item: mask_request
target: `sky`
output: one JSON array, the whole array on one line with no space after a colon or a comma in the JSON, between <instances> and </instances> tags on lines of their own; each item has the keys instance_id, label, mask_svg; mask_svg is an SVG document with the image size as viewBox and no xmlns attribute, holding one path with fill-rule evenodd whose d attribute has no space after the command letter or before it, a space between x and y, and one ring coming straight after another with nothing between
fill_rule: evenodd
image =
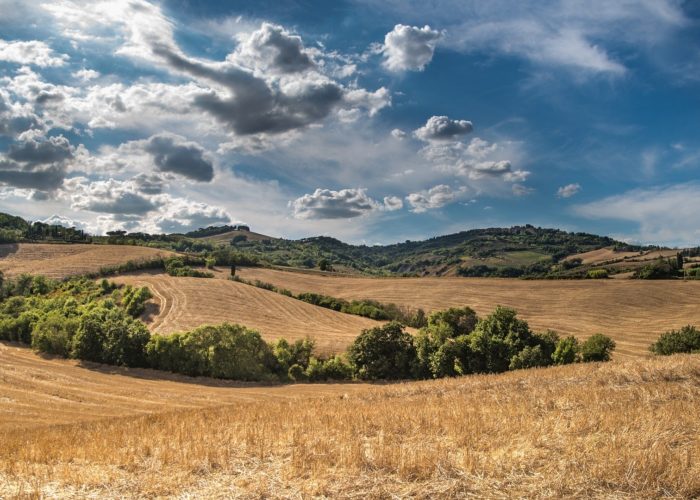
<instances>
[{"instance_id":1,"label":"sky","mask_svg":"<svg viewBox=\"0 0 700 500\"><path fill-rule=\"evenodd\" d=\"M116 229L161 233L182 232L211 225L243 222L259 233L291 239L325 234L352 243L377 244L419 239L476 228L529 224L609 235L629 242L678 246L700 246L700 2L669 0L493 0L336 0L215 1L195 0L0 0L0 210L36 220L72 225L99 234Z\"/></svg>"}]
</instances>

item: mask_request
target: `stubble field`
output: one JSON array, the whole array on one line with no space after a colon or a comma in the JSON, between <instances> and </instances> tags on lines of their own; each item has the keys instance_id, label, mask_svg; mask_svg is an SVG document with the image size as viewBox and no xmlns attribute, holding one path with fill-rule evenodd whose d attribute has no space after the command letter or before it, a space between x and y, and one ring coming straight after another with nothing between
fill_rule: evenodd
<instances>
[{"instance_id":1,"label":"stubble field","mask_svg":"<svg viewBox=\"0 0 700 500\"><path fill-rule=\"evenodd\" d=\"M374 299L383 302L423 308L429 311L455 306L470 306L480 315L490 314L497 305L512 307L536 330L552 329L563 335L574 335L583 339L594 333L603 333L610 336L617 342L616 358L626 358L648 354L648 347L662 332L689 324L700 325L700 281L590 280L527 280L484 278L383 278L343 277L317 273L303 273L260 268L244 268L237 272L243 278L268 282L295 292L316 292L346 299Z\"/></svg>"},{"instance_id":2,"label":"stubble field","mask_svg":"<svg viewBox=\"0 0 700 500\"><path fill-rule=\"evenodd\" d=\"M14 412L26 421L0 426L0 496L103 498L201 497L214 498L352 498L519 497L692 498L700 494L700 356L688 356L536 369L501 374L379 386L327 385L237 388L226 384L207 385L205 380L152 380L146 372L86 370L69 362L31 359L32 354L8 352L0 349L4 415ZM55 422L38 419L28 407L45 404L47 412L62 399L75 416L57 410ZM16 378L26 381L23 399L15 399Z\"/></svg>"}]
</instances>

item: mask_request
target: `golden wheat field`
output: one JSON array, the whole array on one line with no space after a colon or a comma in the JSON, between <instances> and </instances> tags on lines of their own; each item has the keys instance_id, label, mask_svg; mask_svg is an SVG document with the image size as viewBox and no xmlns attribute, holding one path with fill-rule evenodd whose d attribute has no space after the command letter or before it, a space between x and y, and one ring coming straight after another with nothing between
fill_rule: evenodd
<instances>
[{"instance_id":1,"label":"golden wheat field","mask_svg":"<svg viewBox=\"0 0 700 500\"><path fill-rule=\"evenodd\" d=\"M384 278L342 277L316 273L300 273L259 268L243 268L237 273L244 278L252 280L258 279L298 292L316 292L347 299L370 299L433 310L456 306L470 306L481 315L489 314L497 305L512 307L537 330L553 329L563 335L575 335L583 338L598 332L611 336L617 343L615 356L622 358L647 354L649 345L664 331L690 324L700 325L700 281L590 280L527 280L484 278Z\"/></svg>"},{"instance_id":2,"label":"golden wheat field","mask_svg":"<svg viewBox=\"0 0 700 500\"><path fill-rule=\"evenodd\" d=\"M345 314L315 306L277 293L230 280L181 277L173 277L160 273L140 273L115 277L114 282L142 286L149 286L159 306L156 314L146 318L152 332L169 333L188 330L204 324L216 324L226 322L238 323L257 330L268 340L274 340L282 337L291 340L301 339L307 336L315 339L317 351L324 354L343 351L362 330L380 324L375 321L357 316Z\"/></svg>"},{"instance_id":3,"label":"golden wheat field","mask_svg":"<svg viewBox=\"0 0 700 500\"><path fill-rule=\"evenodd\" d=\"M157 380L145 370L79 368L73 362L44 360L10 346L0 350L4 426L0 430L0 497L149 498L157 497L204 498L494 498L521 497L692 498L700 494L700 356L689 355L518 371L508 373L379 386L335 385L244 387L189 379ZM55 407L55 420L34 413L42 404L50 415ZM6 420L14 411L15 421Z\"/></svg>"},{"instance_id":4,"label":"golden wheat field","mask_svg":"<svg viewBox=\"0 0 700 500\"><path fill-rule=\"evenodd\" d=\"M130 261L143 261L174 254L169 251L137 246L112 245L66 244L19 243L21 244L0 244L0 269L6 276L15 276L22 273L39 274L52 278L56 278L98 271L101 267L118 265Z\"/></svg>"}]
</instances>

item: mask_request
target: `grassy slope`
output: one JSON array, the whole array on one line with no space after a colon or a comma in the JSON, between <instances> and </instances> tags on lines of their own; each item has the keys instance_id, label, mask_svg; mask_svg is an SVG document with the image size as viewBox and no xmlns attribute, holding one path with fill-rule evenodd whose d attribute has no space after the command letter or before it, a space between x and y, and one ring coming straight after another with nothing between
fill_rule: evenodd
<instances>
[{"instance_id":1,"label":"grassy slope","mask_svg":"<svg viewBox=\"0 0 700 500\"><path fill-rule=\"evenodd\" d=\"M48 401L85 406L91 413L112 408L111 393L138 395L146 385L151 398L166 400L162 409L178 410L146 416L115 418L73 425L43 426L21 433L9 427L0 433L0 496L25 495L124 497L128 496L275 497L383 498L389 496L418 497L593 497L637 498L658 496L687 497L700 496L700 356L682 356L511 372L505 374L382 386L331 386L336 395L328 396L328 385L300 387L305 394L289 400L276 388L254 388L259 399L246 401L224 396L244 389L155 381L141 374L133 380L118 374L110 385L103 373L81 370L102 381L100 397L82 402L64 361L57 374L38 369L25 357L4 359L3 368L16 376L0 382L3 388L20 379L40 387ZM216 391L224 406L182 411L176 404ZM167 391L159 392L156 384L167 385Z\"/></svg>"}]
</instances>

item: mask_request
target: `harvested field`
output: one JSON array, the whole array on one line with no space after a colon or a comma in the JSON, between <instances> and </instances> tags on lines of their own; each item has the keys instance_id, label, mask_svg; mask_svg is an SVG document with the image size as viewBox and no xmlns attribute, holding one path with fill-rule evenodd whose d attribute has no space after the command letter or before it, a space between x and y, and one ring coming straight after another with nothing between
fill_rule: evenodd
<instances>
[{"instance_id":1,"label":"harvested field","mask_svg":"<svg viewBox=\"0 0 700 500\"><path fill-rule=\"evenodd\" d=\"M38 274L53 278L57 278L97 271L102 267L118 265L130 261L144 261L163 256L175 255L169 251L137 246L113 245L66 244L22 243L18 244L0 244L0 270L7 276L15 276L23 273Z\"/></svg>"},{"instance_id":2,"label":"harvested field","mask_svg":"<svg viewBox=\"0 0 700 500\"><path fill-rule=\"evenodd\" d=\"M359 390L364 384L330 384L320 385L304 384L268 386L202 378L194 378L145 369L125 368L38 356L28 348L9 343L0 343L0 431L50 425L59 425L121 417L266 400L280 401L302 397L342 394Z\"/></svg>"},{"instance_id":3,"label":"harvested field","mask_svg":"<svg viewBox=\"0 0 700 500\"><path fill-rule=\"evenodd\" d=\"M177 277L154 273L142 273L115 277L114 282L150 287L160 306L158 314L149 319L149 327L153 332L168 333L192 329L203 324L216 324L224 322L238 323L257 330L269 341L283 337L289 340L295 340L309 336L315 340L317 349L320 353L342 352L362 330L380 324L375 321L357 316L345 314L315 306L277 293L229 280Z\"/></svg>"},{"instance_id":4,"label":"harvested field","mask_svg":"<svg viewBox=\"0 0 700 500\"><path fill-rule=\"evenodd\" d=\"M86 377L73 374L81 369L62 362L60 371L32 364L26 356L12 354L2 366L15 377L0 379L1 388L31 381L30 391L38 390L47 397L73 395L64 405L80 407L79 397L88 397L96 406L83 405L84 411L113 413L111 398L125 405L128 399L138 409L140 394L163 401L164 413L40 427L21 432L7 424L0 433L0 497L28 496L116 498L133 497L280 498L455 498L543 498L692 498L700 495L700 356L684 356L526 370L493 375L379 386L303 386L255 388L251 400L234 399L247 390L135 378L86 370ZM176 405L207 398L220 398L221 407L183 410ZM34 417L19 404L11 405L31 423ZM74 395L82 382L94 391Z\"/></svg>"},{"instance_id":5,"label":"harvested field","mask_svg":"<svg viewBox=\"0 0 700 500\"><path fill-rule=\"evenodd\" d=\"M664 331L690 324L700 325L700 281L584 280L529 280L474 278L365 278L299 273L258 268L239 269L239 275L247 279L257 279L298 292L316 292L347 299L371 299L433 310L456 306L470 306L481 315L489 314L497 305L512 307L537 330L553 329L563 335L574 335L584 338L595 333L604 333L612 337L617 343L616 357L647 355L649 345Z\"/></svg>"}]
</instances>

